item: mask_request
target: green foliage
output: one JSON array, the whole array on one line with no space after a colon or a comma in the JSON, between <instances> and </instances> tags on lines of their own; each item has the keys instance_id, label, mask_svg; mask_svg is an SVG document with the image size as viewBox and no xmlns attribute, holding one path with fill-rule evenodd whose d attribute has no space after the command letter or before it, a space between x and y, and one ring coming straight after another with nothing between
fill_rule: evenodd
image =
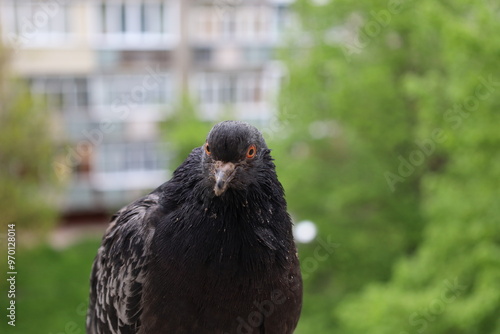
<instances>
[{"instance_id":1,"label":"green foliage","mask_svg":"<svg viewBox=\"0 0 500 334\"><path fill-rule=\"evenodd\" d=\"M336 332L348 333L500 333L500 292L495 288L500 278L499 200L500 164L499 100L500 88L500 39L493 33L500 30L499 12L492 3L482 2L472 5L465 2L407 1L395 8L392 1L357 2L338 0L319 6L305 0L295 3L305 34L281 53L291 71L281 96L281 108L288 136L272 143L280 177L286 189L289 206L296 218L314 220L319 226L321 238L329 237L341 245L337 250L307 275L304 313L298 333ZM317 244L300 247L302 263L314 258ZM361 40L356 40L355 31L359 33Z\"/></svg>"},{"instance_id":2,"label":"green foliage","mask_svg":"<svg viewBox=\"0 0 500 334\"><path fill-rule=\"evenodd\" d=\"M196 109L192 101L187 97L183 97L180 102L174 116L164 123L162 127L165 134L166 139L170 146L170 151L175 153L170 165L172 171L180 165L195 147L201 146L206 135L211 128L213 124L208 122L201 121L197 114Z\"/></svg>"},{"instance_id":3,"label":"green foliage","mask_svg":"<svg viewBox=\"0 0 500 334\"><path fill-rule=\"evenodd\" d=\"M50 334L71 333L85 333L85 317L88 303L90 271L100 240L88 240L63 250L55 250L45 245L32 249L18 248L16 265L18 273L16 283L16 327L8 326L5 315L7 297L3 296L0 302L4 319L0 322L0 333L46 333ZM7 291L6 286L7 281L3 278L0 284L1 291Z\"/></svg>"},{"instance_id":4,"label":"green foliage","mask_svg":"<svg viewBox=\"0 0 500 334\"><path fill-rule=\"evenodd\" d=\"M54 147L51 135L51 119L45 108L41 108L39 103L30 93L29 89L25 83L10 77L7 68L7 51L0 48L0 191L0 210L2 214L2 224L16 222L18 228L27 229L45 230L55 223L54 196L54 187L56 180L52 168L54 153Z\"/></svg>"}]
</instances>

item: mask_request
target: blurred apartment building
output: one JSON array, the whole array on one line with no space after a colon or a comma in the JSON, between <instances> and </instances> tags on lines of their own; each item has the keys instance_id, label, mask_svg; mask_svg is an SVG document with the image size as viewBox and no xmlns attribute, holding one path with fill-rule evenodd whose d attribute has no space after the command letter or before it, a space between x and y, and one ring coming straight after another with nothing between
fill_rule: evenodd
<instances>
[{"instance_id":1,"label":"blurred apartment building","mask_svg":"<svg viewBox=\"0 0 500 334\"><path fill-rule=\"evenodd\" d=\"M216 1L174 0L106 0L45 0L41 1L1 0L0 6L3 41L13 49L13 67L16 73L29 81L33 92L42 95L55 120L54 127L62 145L68 143L55 167L59 175L68 179L69 189L61 206L67 215L92 212L105 212L120 206L169 179L169 151L159 124L173 114L181 95L188 93L197 104L200 119L215 120L223 116L260 123L267 120L276 112L273 102L282 74L279 64L273 59L285 28L291 21L290 0L259 1L255 0L220 0Z\"/></svg>"}]
</instances>

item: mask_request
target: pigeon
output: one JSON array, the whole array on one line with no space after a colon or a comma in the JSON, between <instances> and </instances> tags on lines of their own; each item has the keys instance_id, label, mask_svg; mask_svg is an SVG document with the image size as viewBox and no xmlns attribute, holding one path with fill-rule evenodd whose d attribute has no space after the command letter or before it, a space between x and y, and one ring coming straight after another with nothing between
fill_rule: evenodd
<instances>
[{"instance_id":1,"label":"pigeon","mask_svg":"<svg viewBox=\"0 0 500 334\"><path fill-rule=\"evenodd\" d=\"M111 219L92 267L90 294L86 325L88 334L123 334L127 333L154 334L168 333L183 334L292 334L297 326L302 306L302 283L299 261L292 231L292 221L288 213L283 188L277 177L274 161L263 137L257 128L245 122L225 121L215 125L209 133L204 144L192 151L184 162L175 170L171 179L150 193L118 211Z\"/></svg>"}]
</instances>

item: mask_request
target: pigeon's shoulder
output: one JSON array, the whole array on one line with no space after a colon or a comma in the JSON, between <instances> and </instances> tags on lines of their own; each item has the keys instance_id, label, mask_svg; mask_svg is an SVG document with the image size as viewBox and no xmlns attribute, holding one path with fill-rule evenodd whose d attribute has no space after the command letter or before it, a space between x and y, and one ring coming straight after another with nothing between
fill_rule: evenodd
<instances>
[{"instance_id":1,"label":"pigeon's shoulder","mask_svg":"<svg viewBox=\"0 0 500 334\"><path fill-rule=\"evenodd\" d=\"M151 255L150 246L154 231L154 216L159 206L159 194L152 193L119 210L112 218L93 265L91 277L91 288L89 312L87 316L87 324L88 332L93 334L104 333L136 333L140 327L140 317L142 310L141 302L143 285L145 280Z\"/></svg>"},{"instance_id":2,"label":"pigeon's shoulder","mask_svg":"<svg viewBox=\"0 0 500 334\"><path fill-rule=\"evenodd\" d=\"M202 163L202 148L199 147L192 150L192 151L182 164L175 170L171 179L160 186L152 193L160 196L159 202L165 215L175 210L192 195L193 189L199 185L203 178Z\"/></svg>"},{"instance_id":3,"label":"pigeon's shoulder","mask_svg":"<svg viewBox=\"0 0 500 334\"><path fill-rule=\"evenodd\" d=\"M148 275L149 265L152 259L151 246L157 222L177 209L183 202L194 185L200 178L200 164L201 148L195 148L185 161L176 169L172 178L149 194L119 210L112 218L104 237L93 265L91 279L90 305L87 320L88 333L96 334L101 333L137 333L141 327L140 319L143 309L142 301L143 287Z\"/></svg>"}]
</instances>

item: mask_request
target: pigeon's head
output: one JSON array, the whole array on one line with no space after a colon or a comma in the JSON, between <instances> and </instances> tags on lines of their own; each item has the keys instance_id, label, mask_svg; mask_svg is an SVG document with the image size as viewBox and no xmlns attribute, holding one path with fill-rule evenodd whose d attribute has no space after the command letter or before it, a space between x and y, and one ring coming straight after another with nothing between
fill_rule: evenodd
<instances>
[{"instance_id":1,"label":"pigeon's head","mask_svg":"<svg viewBox=\"0 0 500 334\"><path fill-rule=\"evenodd\" d=\"M203 166L205 174L210 181L215 195L220 196L225 193L227 189L231 188L236 189L244 189L257 180L262 177L262 171L268 169L270 159L269 150L261 134L258 129L248 123L236 121L225 121L215 125L209 133L203 148Z\"/></svg>"}]
</instances>

